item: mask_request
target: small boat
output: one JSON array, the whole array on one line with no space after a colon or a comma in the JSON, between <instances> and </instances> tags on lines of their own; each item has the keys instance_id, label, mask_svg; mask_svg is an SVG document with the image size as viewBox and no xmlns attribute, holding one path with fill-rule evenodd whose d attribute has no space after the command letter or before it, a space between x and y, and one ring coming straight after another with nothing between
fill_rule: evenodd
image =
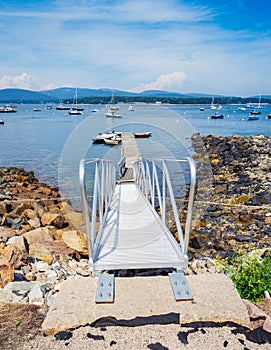
<instances>
[{"instance_id":1,"label":"small boat","mask_svg":"<svg viewBox=\"0 0 271 350\"><path fill-rule=\"evenodd\" d=\"M238 107L238 110L246 111L246 107Z\"/></svg>"},{"instance_id":2,"label":"small boat","mask_svg":"<svg viewBox=\"0 0 271 350\"><path fill-rule=\"evenodd\" d=\"M121 142L121 138L117 138L113 139L115 138L111 138L109 139L105 138L104 140L105 144L110 145L117 145Z\"/></svg>"},{"instance_id":3,"label":"small boat","mask_svg":"<svg viewBox=\"0 0 271 350\"><path fill-rule=\"evenodd\" d=\"M35 112L40 112L42 110L40 108L36 107L32 110Z\"/></svg>"},{"instance_id":4,"label":"small boat","mask_svg":"<svg viewBox=\"0 0 271 350\"><path fill-rule=\"evenodd\" d=\"M254 120L259 120L259 117L256 115L251 114L253 115L248 115L247 120L251 121Z\"/></svg>"},{"instance_id":5,"label":"small boat","mask_svg":"<svg viewBox=\"0 0 271 350\"><path fill-rule=\"evenodd\" d=\"M56 110L70 110L70 107L68 106L66 106L62 104L61 104L57 106L56 105Z\"/></svg>"},{"instance_id":6,"label":"small boat","mask_svg":"<svg viewBox=\"0 0 271 350\"><path fill-rule=\"evenodd\" d=\"M121 115L119 114L114 110L112 110L112 106L109 111L105 114L106 117L117 118L121 118Z\"/></svg>"},{"instance_id":7,"label":"small boat","mask_svg":"<svg viewBox=\"0 0 271 350\"><path fill-rule=\"evenodd\" d=\"M204 111L204 107L200 107L199 109L200 111Z\"/></svg>"},{"instance_id":8,"label":"small boat","mask_svg":"<svg viewBox=\"0 0 271 350\"><path fill-rule=\"evenodd\" d=\"M121 139L121 132L117 132L113 131L112 132L104 133L100 133L94 140L93 138L93 143L102 144L100 143L105 143L105 139L113 139L117 137L120 139Z\"/></svg>"},{"instance_id":9,"label":"small boat","mask_svg":"<svg viewBox=\"0 0 271 350\"><path fill-rule=\"evenodd\" d=\"M143 132L141 133L134 133L135 138L147 138L151 136L152 134L152 132Z\"/></svg>"},{"instance_id":10,"label":"small boat","mask_svg":"<svg viewBox=\"0 0 271 350\"><path fill-rule=\"evenodd\" d=\"M271 119L271 114L268 114L267 119Z\"/></svg>"},{"instance_id":11,"label":"small boat","mask_svg":"<svg viewBox=\"0 0 271 350\"><path fill-rule=\"evenodd\" d=\"M100 111L97 109L93 109L92 112L96 113L96 112Z\"/></svg>"},{"instance_id":12,"label":"small boat","mask_svg":"<svg viewBox=\"0 0 271 350\"><path fill-rule=\"evenodd\" d=\"M135 111L134 107L131 105L129 105L128 110L129 111Z\"/></svg>"},{"instance_id":13,"label":"small boat","mask_svg":"<svg viewBox=\"0 0 271 350\"><path fill-rule=\"evenodd\" d=\"M261 112L257 109L255 109L251 111L250 114L253 115L261 114Z\"/></svg>"},{"instance_id":14,"label":"small boat","mask_svg":"<svg viewBox=\"0 0 271 350\"><path fill-rule=\"evenodd\" d=\"M5 107L0 107L0 113L14 113L18 111L13 108L9 106L3 106Z\"/></svg>"},{"instance_id":15,"label":"small boat","mask_svg":"<svg viewBox=\"0 0 271 350\"><path fill-rule=\"evenodd\" d=\"M4 125L4 120L2 119L0 119L0 125Z\"/></svg>"},{"instance_id":16,"label":"small boat","mask_svg":"<svg viewBox=\"0 0 271 350\"><path fill-rule=\"evenodd\" d=\"M73 110L69 111L69 115L81 115L84 113L80 110L76 110L72 109Z\"/></svg>"},{"instance_id":17,"label":"small boat","mask_svg":"<svg viewBox=\"0 0 271 350\"><path fill-rule=\"evenodd\" d=\"M52 110L52 106L51 105L47 105L46 108L46 110Z\"/></svg>"},{"instance_id":18,"label":"small boat","mask_svg":"<svg viewBox=\"0 0 271 350\"><path fill-rule=\"evenodd\" d=\"M224 115L223 114L219 114L215 113L216 114L211 115L211 119L223 119L224 117Z\"/></svg>"}]
</instances>

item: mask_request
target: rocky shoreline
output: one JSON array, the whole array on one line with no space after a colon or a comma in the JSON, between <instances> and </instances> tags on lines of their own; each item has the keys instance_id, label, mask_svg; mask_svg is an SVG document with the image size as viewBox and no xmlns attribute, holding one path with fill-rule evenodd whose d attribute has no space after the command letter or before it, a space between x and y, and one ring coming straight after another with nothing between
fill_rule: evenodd
<instances>
[{"instance_id":1,"label":"rocky shoreline","mask_svg":"<svg viewBox=\"0 0 271 350\"><path fill-rule=\"evenodd\" d=\"M61 199L57 188L52 188L38 181L33 172L29 172L19 168L0 168L0 303L27 303L41 307L45 315L58 292L62 282L66 279L77 275L90 276L87 257L87 245L82 214L73 209L68 201ZM200 187L196 196L195 209L205 207L194 218L189 250L190 266L186 273L219 272L214 261L216 257L230 258L236 249L249 249L253 247L263 252L270 248L271 244L271 138L262 136L243 137L239 136L222 137L194 135L192 140L197 164ZM207 168L211 173L211 183L205 184L208 189L208 197L204 183ZM202 155L202 144L205 150Z\"/></svg>"},{"instance_id":2,"label":"rocky shoreline","mask_svg":"<svg viewBox=\"0 0 271 350\"><path fill-rule=\"evenodd\" d=\"M203 165L198 174L199 179L206 177L206 165L212 170L211 192L207 204L205 193L196 197L196 209L205 203L205 210L195 221L191 235L190 250L196 258L205 257L215 258L217 255L221 258L230 257L235 249L246 249L254 247L258 249L265 249L270 248L271 238L271 138L263 136L242 137L242 136L223 137L207 136L199 138L198 135L194 135L193 143L195 151L200 150L195 156L199 168ZM207 152L202 155L202 142Z\"/></svg>"}]
</instances>

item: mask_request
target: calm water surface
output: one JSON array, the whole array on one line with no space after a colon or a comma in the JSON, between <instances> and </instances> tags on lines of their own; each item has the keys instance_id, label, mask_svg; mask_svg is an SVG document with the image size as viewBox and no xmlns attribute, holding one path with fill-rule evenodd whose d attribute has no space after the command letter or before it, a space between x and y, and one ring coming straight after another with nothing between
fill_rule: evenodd
<instances>
[{"instance_id":1,"label":"calm water surface","mask_svg":"<svg viewBox=\"0 0 271 350\"><path fill-rule=\"evenodd\" d=\"M58 170L60 159L68 143L73 152L82 141L86 149L85 156L90 157L102 157L108 154L112 158L117 160L120 156L120 147L111 147L104 145L92 145L92 138L98 133L106 130L139 131L153 131L151 140L139 140L144 157L154 156L161 151L161 154L167 152L174 153L180 150L180 144L174 140L166 130L168 126L176 125L185 134L187 129L188 138L192 130L203 135L230 136L234 134L241 135L261 135L271 136L271 119L267 119L267 115L271 112L271 106L264 106L258 121L247 121L248 111L239 110L237 106L225 106L217 112L224 114L224 119L218 120L209 119L213 112L207 105L204 111L200 111L198 106L173 106L165 108L161 107L135 106L136 112L128 112L128 106L123 105L120 110L123 117L117 121L105 117L105 108L101 106L86 106L82 116L70 116L67 111L56 111L55 106L49 111L43 105L39 113L33 110L36 105L19 105L16 113L0 115L0 119L4 120L5 124L0 126L0 166L10 166L23 167L27 170L34 170L35 174L39 179L52 185L58 185ZM157 120L158 125L161 117L161 128L153 125L153 118ZM163 118L157 111L162 109L164 111ZM95 107L101 111L97 113L92 112ZM77 130L76 140L70 141L74 136ZM182 155L186 153L184 144ZM74 168L66 171L78 171ZM165 124L164 117L168 118ZM122 125L117 125L121 121Z\"/></svg>"}]
</instances>

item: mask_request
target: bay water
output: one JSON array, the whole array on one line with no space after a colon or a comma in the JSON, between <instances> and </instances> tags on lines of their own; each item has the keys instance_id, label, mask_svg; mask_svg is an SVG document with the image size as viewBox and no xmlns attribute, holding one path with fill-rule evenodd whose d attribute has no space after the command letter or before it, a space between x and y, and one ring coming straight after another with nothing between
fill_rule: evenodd
<instances>
[{"instance_id":1,"label":"bay water","mask_svg":"<svg viewBox=\"0 0 271 350\"><path fill-rule=\"evenodd\" d=\"M174 129L179 128L182 133L182 139L188 139L194 132L203 135L229 136L234 135L242 135L246 136L259 135L271 136L271 119L266 118L271 112L271 105L263 106L259 120L251 121L246 120L250 110L243 110L237 105L224 105L217 113L225 115L223 119L211 119L210 116L214 113L209 106L205 106L203 111L196 105L153 106L143 105L135 105L135 112L128 111L128 105L120 105L120 112L123 118L115 119L105 117L106 108L101 105L86 106L82 115L69 115L67 111L57 111L53 105L51 109L47 109L45 105L22 105L17 106L17 113L1 114L0 119L4 119L4 125L0 125L0 167L22 167L28 170L33 170L37 178L41 181L54 186L58 186L59 166L64 157L69 158L77 148L83 147L85 149L80 153L85 157L108 157L118 161L120 157L120 147L112 147L105 145L92 145L92 139L100 132L115 130L140 132L151 131L152 135L151 139L138 139L144 157L152 157L169 152L179 157L187 153L187 144L182 142L183 149L180 155L180 143L174 141ZM77 176L78 161L75 165L65 169L66 174ZM42 111L34 111L35 107L39 107ZM93 112L96 108L99 112Z\"/></svg>"}]
</instances>

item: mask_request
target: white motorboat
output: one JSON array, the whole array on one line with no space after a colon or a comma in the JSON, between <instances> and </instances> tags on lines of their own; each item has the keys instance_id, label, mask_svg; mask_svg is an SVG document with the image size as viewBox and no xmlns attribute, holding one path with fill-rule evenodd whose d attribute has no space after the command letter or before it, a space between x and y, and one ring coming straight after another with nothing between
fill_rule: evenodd
<instances>
[{"instance_id":1,"label":"white motorboat","mask_svg":"<svg viewBox=\"0 0 271 350\"><path fill-rule=\"evenodd\" d=\"M129 105L128 110L129 111L135 111L134 107L131 105Z\"/></svg>"},{"instance_id":2,"label":"white motorboat","mask_svg":"<svg viewBox=\"0 0 271 350\"><path fill-rule=\"evenodd\" d=\"M69 111L69 115L81 115L84 113L80 110L78 110L74 109L76 110L72 109L74 110Z\"/></svg>"},{"instance_id":3,"label":"white motorboat","mask_svg":"<svg viewBox=\"0 0 271 350\"><path fill-rule=\"evenodd\" d=\"M113 111L112 107L108 110L110 111L107 111L105 115L106 117L117 118L121 118L121 115L114 110Z\"/></svg>"}]
</instances>

